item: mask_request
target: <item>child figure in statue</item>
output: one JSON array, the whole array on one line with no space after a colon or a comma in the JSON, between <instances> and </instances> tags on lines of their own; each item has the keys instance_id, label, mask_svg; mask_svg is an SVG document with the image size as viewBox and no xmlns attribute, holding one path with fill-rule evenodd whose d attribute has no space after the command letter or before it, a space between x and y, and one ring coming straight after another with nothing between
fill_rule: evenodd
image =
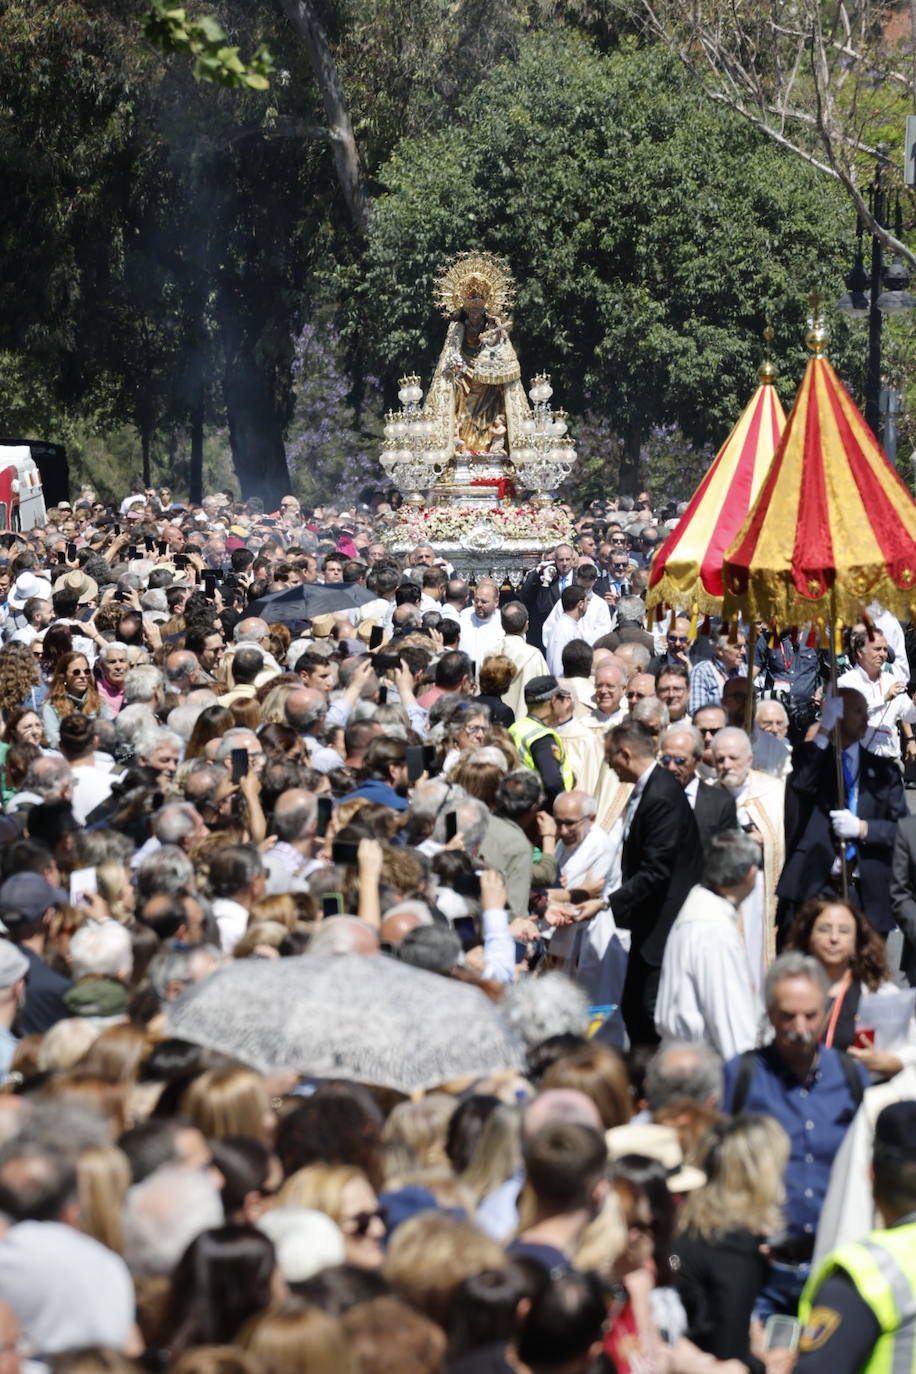
<instances>
[{"instance_id":1,"label":"child figure in statue","mask_svg":"<svg viewBox=\"0 0 916 1374\"><path fill-rule=\"evenodd\" d=\"M488 452L492 454L504 455L507 430L505 423L505 418L502 414L498 414L491 428L491 435Z\"/></svg>"}]
</instances>

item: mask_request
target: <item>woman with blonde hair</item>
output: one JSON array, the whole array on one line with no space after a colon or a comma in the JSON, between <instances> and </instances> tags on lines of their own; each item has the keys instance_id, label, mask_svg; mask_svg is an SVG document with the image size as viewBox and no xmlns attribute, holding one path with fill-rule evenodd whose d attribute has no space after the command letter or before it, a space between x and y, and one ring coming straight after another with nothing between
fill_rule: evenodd
<instances>
[{"instance_id":1,"label":"woman with blonde hair","mask_svg":"<svg viewBox=\"0 0 916 1374\"><path fill-rule=\"evenodd\" d=\"M120 1149L113 1145L105 1148L96 1147L84 1150L77 1157L77 1174L80 1209L79 1229L119 1255L123 1252L123 1205L132 1180L130 1166L126 1156Z\"/></svg>"},{"instance_id":2,"label":"woman with blonde hair","mask_svg":"<svg viewBox=\"0 0 916 1374\"><path fill-rule=\"evenodd\" d=\"M447 1326L453 1297L460 1284L467 1278L485 1269L505 1269L510 1262L501 1245L469 1223L440 1212L429 1211L417 1215L402 1223L394 1233L386 1253L383 1274L398 1295L443 1328Z\"/></svg>"},{"instance_id":3,"label":"woman with blonde hair","mask_svg":"<svg viewBox=\"0 0 916 1374\"><path fill-rule=\"evenodd\" d=\"M260 701L260 721L262 726L270 724L286 724L286 701L290 694L302 686L301 680L295 675L285 674L278 678L271 679L256 693L255 700Z\"/></svg>"},{"instance_id":4,"label":"woman with blonde hair","mask_svg":"<svg viewBox=\"0 0 916 1374\"><path fill-rule=\"evenodd\" d=\"M133 916L135 904L135 891L131 878L131 872L128 866L116 859L110 858L104 860L96 866L97 887L99 894L106 903L111 917L123 924L129 924Z\"/></svg>"},{"instance_id":5,"label":"woman with blonde hair","mask_svg":"<svg viewBox=\"0 0 916 1374\"><path fill-rule=\"evenodd\" d=\"M767 1278L770 1267L761 1249L768 1236L781 1230L780 1210L784 1199L784 1173L789 1153L789 1140L781 1125L766 1115L742 1115L715 1126L708 1136L699 1161L708 1179L705 1185L691 1193L681 1210L675 1249L679 1259L678 1286L688 1317L690 1339L719 1359L737 1359L752 1369L759 1368L749 1349L751 1315L757 1297Z\"/></svg>"},{"instance_id":6,"label":"woman with blonde hair","mask_svg":"<svg viewBox=\"0 0 916 1374\"><path fill-rule=\"evenodd\" d=\"M300 1169L290 1176L278 1194L277 1206L310 1208L323 1212L338 1224L343 1234L345 1246L345 1262L361 1269L374 1270L381 1267L384 1256L382 1245L386 1228L384 1215L379 1209L377 1196L364 1172L354 1166L314 1164Z\"/></svg>"},{"instance_id":7,"label":"woman with blonde hair","mask_svg":"<svg viewBox=\"0 0 916 1374\"><path fill-rule=\"evenodd\" d=\"M97 1035L78 1066L87 1073L114 1083L127 1082L136 1083L141 1065L152 1046L145 1031L127 1023L110 1026Z\"/></svg>"},{"instance_id":8,"label":"woman with blonde hair","mask_svg":"<svg viewBox=\"0 0 916 1374\"><path fill-rule=\"evenodd\" d=\"M168 1374L267 1374L262 1363L250 1352L243 1350L237 1345L200 1344L176 1356L168 1366ZM81 1369L62 1371L62 1374L84 1374ZM86 1374L105 1374L105 1371L85 1371Z\"/></svg>"},{"instance_id":9,"label":"woman with blonde hair","mask_svg":"<svg viewBox=\"0 0 916 1374\"><path fill-rule=\"evenodd\" d=\"M408 1101L398 1104L389 1115L383 1127L381 1137L384 1149L385 1186L389 1189L402 1187L405 1177L426 1169L440 1169L449 1167L446 1145L449 1122L458 1104L454 1098L441 1093L432 1093L418 1101Z\"/></svg>"},{"instance_id":10,"label":"woman with blonde hair","mask_svg":"<svg viewBox=\"0 0 916 1374\"><path fill-rule=\"evenodd\" d=\"M339 1321L319 1308L290 1300L280 1310L269 1310L251 1319L240 1333L239 1342L242 1348L259 1359L270 1374L358 1374L357 1359Z\"/></svg>"},{"instance_id":11,"label":"woman with blonde hair","mask_svg":"<svg viewBox=\"0 0 916 1374\"><path fill-rule=\"evenodd\" d=\"M284 893L263 897L254 904L249 914L249 926L263 922L277 923L285 926L288 931L293 931L300 922L315 919L316 905L309 893Z\"/></svg>"},{"instance_id":12,"label":"woman with blonde hair","mask_svg":"<svg viewBox=\"0 0 916 1374\"><path fill-rule=\"evenodd\" d=\"M225 1136L247 1136L271 1147L276 1124L266 1083L262 1075L249 1067L240 1064L207 1070L195 1077L184 1091L179 1102L178 1114L187 1118L208 1138L219 1138Z\"/></svg>"},{"instance_id":13,"label":"woman with blonde hair","mask_svg":"<svg viewBox=\"0 0 916 1374\"><path fill-rule=\"evenodd\" d=\"M467 1165L458 1177L478 1207L522 1168L519 1109L500 1102L488 1115Z\"/></svg>"}]
</instances>

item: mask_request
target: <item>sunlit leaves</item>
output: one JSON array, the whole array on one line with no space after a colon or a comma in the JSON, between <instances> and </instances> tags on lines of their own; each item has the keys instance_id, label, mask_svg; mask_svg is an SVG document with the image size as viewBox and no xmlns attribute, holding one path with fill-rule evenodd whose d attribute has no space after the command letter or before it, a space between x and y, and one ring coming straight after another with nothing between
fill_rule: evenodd
<instances>
[{"instance_id":1,"label":"sunlit leaves","mask_svg":"<svg viewBox=\"0 0 916 1374\"><path fill-rule=\"evenodd\" d=\"M240 57L238 47L228 45L224 29L212 15L192 19L183 7L175 7L166 0L153 0L151 7L141 20L141 31L150 42L166 54L186 54L194 58L192 71L195 79L228 88L244 87L255 90L267 90L275 64L269 49L262 43L247 62Z\"/></svg>"}]
</instances>

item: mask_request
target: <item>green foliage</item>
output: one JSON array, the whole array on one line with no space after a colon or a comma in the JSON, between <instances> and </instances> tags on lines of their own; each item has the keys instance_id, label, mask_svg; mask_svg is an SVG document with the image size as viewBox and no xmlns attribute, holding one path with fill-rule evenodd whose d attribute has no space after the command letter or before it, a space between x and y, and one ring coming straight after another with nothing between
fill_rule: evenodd
<instances>
[{"instance_id":1,"label":"green foliage","mask_svg":"<svg viewBox=\"0 0 916 1374\"><path fill-rule=\"evenodd\" d=\"M375 207L360 299L373 337L375 356L390 387L400 372L423 363L427 376L443 333L430 305L433 273L452 252L475 245L507 256L519 283L513 336L528 376L543 367L552 373L558 401L574 412L602 415L633 454L652 425L677 423L692 442L718 447L754 388L765 319L774 317L783 396L790 402L803 368L805 296L815 283L838 296L845 256L846 206L832 187L738 119L708 103L665 52L628 50L602 57L586 39L557 31L527 37L515 63L499 66L480 83L454 125L434 138L402 141L381 173L386 189ZM838 337L831 356L847 373L852 355L844 337Z\"/></svg>"},{"instance_id":2,"label":"green foliage","mask_svg":"<svg viewBox=\"0 0 916 1374\"><path fill-rule=\"evenodd\" d=\"M172 6L168 0L154 0L141 22L141 32L153 45L166 54L182 53L194 57L193 74L195 79L228 88L244 87L261 91L269 89L269 77L276 67L269 48L262 43L247 62L240 59L238 46L229 46L222 25L212 16L190 18L185 9Z\"/></svg>"}]
</instances>

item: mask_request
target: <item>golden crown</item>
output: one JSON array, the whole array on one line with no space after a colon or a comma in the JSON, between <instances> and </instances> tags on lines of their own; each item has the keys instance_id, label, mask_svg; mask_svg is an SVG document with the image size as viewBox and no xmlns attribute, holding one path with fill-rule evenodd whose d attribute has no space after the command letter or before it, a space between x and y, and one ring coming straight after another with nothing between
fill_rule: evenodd
<instances>
[{"instance_id":1,"label":"golden crown","mask_svg":"<svg viewBox=\"0 0 916 1374\"><path fill-rule=\"evenodd\" d=\"M511 306L514 290L514 284L506 261L491 254L468 251L456 255L437 274L434 289L434 300L441 312L447 316L461 309L469 299L478 298L482 300L490 313L502 317Z\"/></svg>"}]
</instances>

